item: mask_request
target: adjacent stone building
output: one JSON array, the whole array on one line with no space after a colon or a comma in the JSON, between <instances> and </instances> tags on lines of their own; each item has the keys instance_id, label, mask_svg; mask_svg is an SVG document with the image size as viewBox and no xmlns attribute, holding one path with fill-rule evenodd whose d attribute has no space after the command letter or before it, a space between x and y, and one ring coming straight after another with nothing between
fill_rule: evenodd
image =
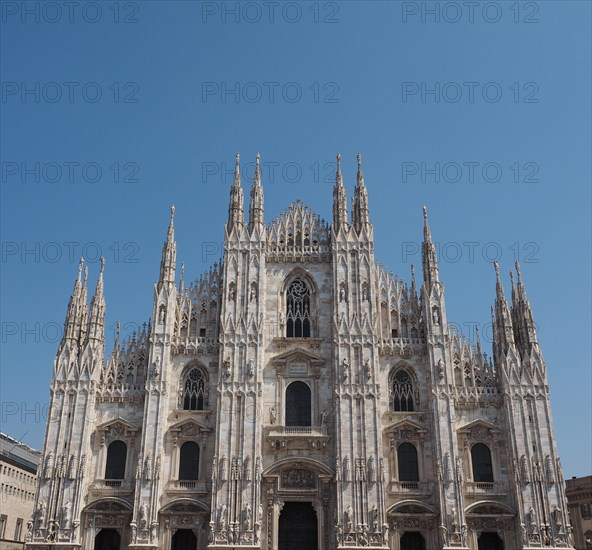
<instances>
[{"instance_id":1,"label":"adjacent stone building","mask_svg":"<svg viewBox=\"0 0 592 550\"><path fill-rule=\"evenodd\" d=\"M37 476L37 470L41 453L5 434L0 432L0 549L5 550L19 550L24 548L25 536L27 532L27 525L33 513Z\"/></svg>"},{"instance_id":2,"label":"adjacent stone building","mask_svg":"<svg viewBox=\"0 0 592 550\"><path fill-rule=\"evenodd\" d=\"M568 502L569 514L574 533L574 545L577 550L592 550L592 476L578 478L574 477L566 481L566 495Z\"/></svg>"},{"instance_id":3,"label":"adjacent stone building","mask_svg":"<svg viewBox=\"0 0 592 550\"><path fill-rule=\"evenodd\" d=\"M246 217L238 155L224 235L224 259L190 284L177 266L173 208L154 291L151 320L137 333L105 355L104 263L89 307L87 272L81 263L67 311L64 334L55 360L45 449L28 549L209 549L323 550L369 548L403 550L572 548L562 474L553 429L547 371L536 334L531 308L518 267L508 304L498 270L493 315L494 342L492 358L452 330L448 323L444 288L425 207L420 287L412 267L407 284L374 260L374 233L360 157L350 217L339 156L330 224L298 200L267 225L258 159Z\"/></svg>"}]
</instances>

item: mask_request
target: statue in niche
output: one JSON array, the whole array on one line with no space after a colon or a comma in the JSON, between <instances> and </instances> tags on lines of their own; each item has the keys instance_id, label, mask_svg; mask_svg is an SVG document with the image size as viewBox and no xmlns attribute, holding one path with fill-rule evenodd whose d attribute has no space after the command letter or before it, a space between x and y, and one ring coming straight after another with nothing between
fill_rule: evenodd
<instances>
[{"instance_id":1,"label":"statue in niche","mask_svg":"<svg viewBox=\"0 0 592 550\"><path fill-rule=\"evenodd\" d=\"M244 508L243 515L243 528L246 532L247 531L251 529L252 511L252 510L249 504L247 503Z\"/></svg>"},{"instance_id":2,"label":"statue in niche","mask_svg":"<svg viewBox=\"0 0 592 550\"><path fill-rule=\"evenodd\" d=\"M376 505L374 505L371 510L371 516L372 532L378 532L379 522L379 513L378 509Z\"/></svg>"},{"instance_id":3,"label":"statue in niche","mask_svg":"<svg viewBox=\"0 0 592 550\"><path fill-rule=\"evenodd\" d=\"M227 358L223 361L223 375L225 379L229 378L231 374L231 369L230 360L231 359Z\"/></svg>"},{"instance_id":4,"label":"statue in niche","mask_svg":"<svg viewBox=\"0 0 592 550\"><path fill-rule=\"evenodd\" d=\"M350 366L348 361L347 358L344 358L342 364L342 377L344 382L348 381L350 377Z\"/></svg>"},{"instance_id":5,"label":"statue in niche","mask_svg":"<svg viewBox=\"0 0 592 550\"><path fill-rule=\"evenodd\" d=\"M321 425L325 426L327 423L328 412L326 408L321 412L320 418L321 420Z\"/></svg>"},{"instance_id":6,"label":"statue in niche","mask_svg":"<svg viewBox=\"0 0 592 550\"><path fill-rule=\"evenodd\" d=\"M255 301L257 298L257 287L255 283L254 282L251 286L250 297L250 301Z\"/></svg>"},{"instance_id":7,"label":"statue in niche","mask_svg":"<svg viewBox=\"0 0 592 550\"><path fill-rule=\"evenodd\" d=\"M345 302L346 300L345 289L343 285L340 287L339 296L339 301L341 302Z\"/></svg>"},{"instance_id":8,"label":"statue in niche","mask_svg":"<svg viewBox=\"0 0 592 550\"><path fill-rule=\"evenodd\" d=\"M147 507L146 502L142 503L139 510L140 528L142 529L146 529L147 525Z\"/></svg>"},{"instance_id":9,"label":"statue in niche","mask_svg":"<svg viewBox=\"0 0 592 550\"><path fill-rule=\"evenodd\" d=\"M37 511L38 521L39 528L43 528L45 523L45 517L47 506L46 501L44 500L40 502L39 502Z\"/></svg>"},{"instance_id":10,"label":"statue in niche","mask_svg":"<svg viewBox=\"0 0 592 550\"><path fill-rule=\"evenodd\" d=\"M62 509L62 517L64 526L66 527L70 524L71 518L71 509L72 505L69 499L63 506Z\"/></svg>"},{"instance_id":11,"label":"statue in niche","mask_svg":"<svg viewBox=\"0 0 592 550\"><path fill-rule=\"evenodd\" d=\"M273 406L269 408L270 419L270 423L271 425L275 425L276 423L276 411L274 407Z\"/></svg>"},{"instance_id":12,"label":"statue in niche","mask_svg":"<svg viewBox=\"0 0 592 550\"><path fill-rule=\"evenodd\" d=\"M250 359L247 364L247 375L250 379L251 378L254 376L255 371L254 370L253 363Z\"/></svg>"},{"instance_id":13,"label":"statue in niche","mask_svg":"<svg viewBox=\"0 0 592 550\"><path fill-rule=\"evenodd\" d=\"M159 324L163 324L165 322L166 316L166 308L163 306L162 305L159 309L159 313L158 322Z\"/></svg>"},{"instance_id":14,"label":"statue in niche","mask_svg":"<svg viewBox=\"0 0 592 550\"><path fill-rule=\"evenodd\" d=\"M219 507L218 516L218 526L220 530L224 530L226 527L226 506L227 505L223 504Z\"/></svg>"},{"instance_id":15,"label":"statue in niche","mask_svg":"<svg viewBox=\"0 0 592 550\"><path fill-rule=\"evenodd\" d=\"M439 325L440 323L440 318L439 311L437 307L434 307L433 310L433 321L434 325Z\"/></svg>"},{"instance_id":16,"label":"statue in niche","mask_svg":"<svg viewBox=\"0 0 592 550\"><path fill-rule=\"evenodd\" d=\"M365 376L368 381L371 381L372 377L372 373L369 359L365 359L367 360L364 363L364 370Z\"/></svg>"},{"instance_id":17,"label":"statue in niche","mask_svg":"<svg viewBox=\"0 0 592 550\"><path fill-rule=\"evenodd\" d=\"M348 532L352 532L353 528L353 510L351 506L352 505L348 505L345 511L345 523L347 531Z\"/></svg>"}]
</instances>

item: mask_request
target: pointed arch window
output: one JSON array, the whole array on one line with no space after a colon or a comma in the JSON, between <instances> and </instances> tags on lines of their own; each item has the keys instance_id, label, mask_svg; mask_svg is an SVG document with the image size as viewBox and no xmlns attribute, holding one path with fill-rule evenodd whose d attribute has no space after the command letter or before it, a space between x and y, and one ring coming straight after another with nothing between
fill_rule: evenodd
<instances>
[{"instance_id":1,"label":"pointed arch window","mask_svg":"<svg viewBox=\"0 0 592 550\"><path fill-rule=\"evenodd\" d=\"M114 480L125 479L125 470L127 454L127 446L122 440L117 440L108 445L105 473L105 479Z\"/></svg>"},{"instance_id":2,"label":"pointed arch window","mask_svg":"<svg viewBox=\"0 0 592 550\"><path fill-rule=\"evenodd\" d=\"M286 336L289 338L309 338L311 335L311 295L309 286L301 279L295 279L289 286L287 291L286 308Z\"/></svg>"},{"instance_id":3,"label":"pointed arch window","mask_svg":"<svg viewBox=\"0 0 592 550\"><path fill-rule=\"evenodd\" d=\"M205 406L205 377L200 368L192 368L187 374L184 381L183 392L183 410L204 410Z\"/></svg>"},{"instance_id":4,"label":"pointed arch window","mask_svg":"<svg viewBox=\"0 0 592 550\"><path fill-rule=\"evenodd\" d=\"M473 480L476 482L490 483L494 481L493 477L493 473L491 453L489 447L482 443L477 443L471 447L471 455L473 474Z\"/></svg>"},{"instance_id":5,"label":"pointed arch window","mask_svg":"<svg viewBox=\"0 0 592 550\"><path fill-rule=\"evenodd\" d=\"M411 377L405 370L399 369L393 376L391 382L391 387L393 407L393 411L414 411L414 404L413 385Z\"/></svg>"},{"instance_id":6,"label":"pointed arch window","mask_svg":"<svg viewBox=\"0 0 592 550\"><path fill-rule=\"evenodd\" d=\"M398 475L400 481L411 482L415 482L419 481L418 455L416 447L410 443L402 443L397 449Z\"/></svg>"},{"instance_id":7,"label":"pointed arch window","mask_svg":"<svg viewBox=\"0 0 592 550\"><path fill-rule=\"evenodd\" d=\"M311 391L309 386L305 383L301 381L296 381L289 384L286 390L286 411L285 426L311 426Z\"/></svg>"},{"instance_id":8,"label":"pointed arch window","mask_svg":"<svg viewBox=\"0 0 592 550\"><path fill-rule=\"evenodd\" d=\"M199 479L199 469L200 449L198 444L193 441L187 441L180 447L179 476L179 480L189 480L191 481Z\"/></svg>"}]
</instances>

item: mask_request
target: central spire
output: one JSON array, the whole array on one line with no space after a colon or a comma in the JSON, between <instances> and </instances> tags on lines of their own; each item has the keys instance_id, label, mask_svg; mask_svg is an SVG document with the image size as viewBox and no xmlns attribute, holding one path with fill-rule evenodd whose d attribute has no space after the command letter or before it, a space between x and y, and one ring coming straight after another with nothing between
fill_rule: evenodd
<instances>
[{"instance_id":1,"label":"central spire","mask_svg":"<svg viewBox=\"0 0 592 550\"><path fill-rule=\"evenodd\" d=\"M244 202L243 190L241 185L240 166L240 153L236 154L235 166L234 181L230 194L230 201L228 213L228 233L230 234L235 226L238 228L242 228L244 224L244 210L243 206Z\"/></svg>"},{"instance_id":2,"label":"central spire","mask_svg":"<svg viewBox=\"0 0 592 550\"><path fill-rule=\"evenodd\" d=\"M336 160L336 180L333 192L333 222L334 232L337 234L342 228L346 229L348 225L347 194L346 190L344 186L341 168L341 155L338 153Z\"/></svg>"}]
</instances>

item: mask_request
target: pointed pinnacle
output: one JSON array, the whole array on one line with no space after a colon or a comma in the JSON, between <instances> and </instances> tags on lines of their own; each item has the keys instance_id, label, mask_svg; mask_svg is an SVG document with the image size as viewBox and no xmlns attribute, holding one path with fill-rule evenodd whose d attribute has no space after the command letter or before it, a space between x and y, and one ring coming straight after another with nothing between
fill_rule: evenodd
<instances>
[{"instance_id":1,"label":"pointed pinnacle","mask_svg":"<svg viewBox=\"0 0 592 550\"><path fill-rule=\"evenodd\" d=\"M105 258L102 256L101 255L100 261L101 265L100 270L100 274L102 275L104 271L105 265Z\"/></svg>"},{"instance_id":2,"label":"pointed pinnacle","mask_svg":"<svg viewBox=\"0 0 592 550\"><path fill-rule=\"evenodd\" d=\"M167 240L171 242L174 238L174 223L175 207L176 206L172 205L170 211L170 218L169 225L167 233Z\"/></svg>"},{"instance_id":3,"label":"pointed pinnacle","mask_svg":"<svg viewBox=\"0 0 592 550\"><path fill-rule=\"evenodd\" d=\"M431 232L428 219L427 213L427 209L425 205L422 206L422 207L424 222L424 240L427 241L431 241Z\"/></svg>"},{"instance_id":4,"label":"pointed pinnacle","mask_svg":"<svg viewBox=\"0 0 592 550\"><path fill-rule=\"evenodd\" d=\"M493 262L496 274L496 293L498 298L505 298L503 286L501 280L499 268L499 265L497 261Z\"/></svg>"},{"instance_id":5,"label":"pointed pinnacle","mask_svg":"<svg viewBox=\"0 0 592 550\"><path fill-rule=\"evenodd\" d=\"M336 159L336 185L339 186L343 186L343 178L341 170L341 155L342 154L338 153Z\"/></svg>"},{"instance_id":6,"label":"pointed pinnacle","mask_svg":"<svg viewBox=\"0 0 592 550\"><path fill-rule=\"evenodd\" d=\"M234 186L240 186L240 153L237 153L235 159L235 167L234 182Z\"/></svg>"},{"instance_id":7,"label":"pointed pinnacle","mask_svg":"<svg viewBox=\"0 0 592 550\"><path fill-rule=\"evenodd\" d=\"M360 187L364 187L365 184L364 179L362 167L362 158L361 153L357 153L357 163L358 167L357 178L357 182Z\"/></svg>"},{"instance_id":8,"label":"pointed pinnacle","mask_svg":"<svg viewBox=\"0 0 592 550\"><path fill-rule=\"evenodd\" d=\"M259 186L261 185L260 161L260 156L257 152L256 159L256 163L254 179L254 185Z\"/></svg>"}]
</instances>

